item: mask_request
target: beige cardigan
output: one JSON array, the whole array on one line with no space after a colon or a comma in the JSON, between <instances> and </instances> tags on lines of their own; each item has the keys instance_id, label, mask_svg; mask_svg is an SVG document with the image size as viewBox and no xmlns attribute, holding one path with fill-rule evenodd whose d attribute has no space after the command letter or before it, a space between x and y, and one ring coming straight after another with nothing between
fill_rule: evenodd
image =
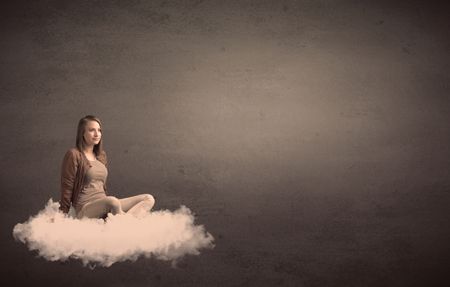
<instances>
[{"instance_id":1,"label":"beige cardigan","mask_svg":"<svg viewBox=\"0 0 450 287\"><path fill-rule=\"evenodd\" d=\"M67 214L71 204L75 206L81 191L84 185L85 176L87 171L91 166L89 161L83 152L81 152L76 148L71 148L66 153L63 160L61 171L61 185L60 192L61 190L60 210ZM102 163L107 167L107 161L106 152L103 151L97 158ZM103 186L106 194L106 182Z\"/></svg>"}]
</instances>

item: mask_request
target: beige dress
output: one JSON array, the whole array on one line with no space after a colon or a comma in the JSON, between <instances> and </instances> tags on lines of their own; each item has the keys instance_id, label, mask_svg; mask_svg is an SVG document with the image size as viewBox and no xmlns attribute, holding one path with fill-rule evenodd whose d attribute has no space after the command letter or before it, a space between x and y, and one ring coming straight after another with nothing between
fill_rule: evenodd
<instances>
[{"instance_id":1,"label":"beige dress","mask_svg":"<svg viewBox=\"0 0 450 287\"><path fill-rule=\"evenodd\" d=\"M106 182L107 177L108 173L106 166L98 160L93 161L89 160L92 167L88 169L85 179L85 184L83 188L80 193L77 203L75 207L76 213L78 214L84 205L95 200L106 197L104 186Z\"/></svg>"}]
</instances>

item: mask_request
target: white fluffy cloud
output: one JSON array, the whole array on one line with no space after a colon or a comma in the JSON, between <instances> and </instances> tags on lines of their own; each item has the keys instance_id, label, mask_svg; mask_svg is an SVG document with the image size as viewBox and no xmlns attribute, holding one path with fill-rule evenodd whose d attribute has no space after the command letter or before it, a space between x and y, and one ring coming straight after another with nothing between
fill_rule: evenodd
<instances>
[{"instance_id":1,"label":"white fluffy cloud","mask_svg":"<svg viewBox=\"0 0 450 287\"><path fill-rule=\"evenodd\" d=\"M39 255L50 261L65 260L72 258L80 259L84 265L99 265L108 267L117 262L128 260L133 261L142 256L174 261L187 254L198 255L201 248L214 248L212 235L205 231L203 226L194 224L194 217L189 209L184 206L173 212L167 210L151 212L140 218L130 215L110 215L105 219L79 219L66 215L59 211L59 203L53 202L51 198L45 208L25 222L17 224L14 228L13 233L14 238L26 244L30 250L37 250Z\"/></svg>"}]
</instances>

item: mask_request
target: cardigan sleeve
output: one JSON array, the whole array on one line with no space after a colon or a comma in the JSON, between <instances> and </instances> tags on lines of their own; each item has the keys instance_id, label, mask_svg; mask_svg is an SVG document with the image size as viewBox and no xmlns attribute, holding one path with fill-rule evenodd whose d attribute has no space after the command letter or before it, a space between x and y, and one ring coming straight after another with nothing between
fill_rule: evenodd
<instances>
[{"instance_id":1,"label":"cardigan sleeve","mask_svg":"<svg viewBox=\"0 0 450 287\"><path fill-rule=\"evenodd\" d=\"M70 208L75 178L77 173L78 163L75 155L73 150L66 151L63 161L61 171L61 185L60 189L61 193L60 206L60 210L64 212L64 213L68 213Z\"/></svg>"}]
</instances>

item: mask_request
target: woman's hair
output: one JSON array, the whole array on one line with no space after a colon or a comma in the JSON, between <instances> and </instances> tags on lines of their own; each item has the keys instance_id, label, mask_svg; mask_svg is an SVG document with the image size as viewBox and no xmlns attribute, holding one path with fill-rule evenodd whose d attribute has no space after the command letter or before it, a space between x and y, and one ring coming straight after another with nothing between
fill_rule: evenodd
<instances>
[{"instance_id":1,"label":"woman's hair","mask_svg":"<svg viewBox=\"0 0 450 287\"><path fill-rule=\"evenodd\" d=\"M83 135L84 135L86 126L89 121L95 121L99 124L101 129L102 125L100 119L93 115L86 115L85 117L81 118L78 124L77 134L76 141L76 145L77 149L82 153L85 147L85 143ZM93 151L96 156L99 156L102 152L103 154L103 136L102 136L98 144L94 145Z\"/></svg>"}]
</instances>

